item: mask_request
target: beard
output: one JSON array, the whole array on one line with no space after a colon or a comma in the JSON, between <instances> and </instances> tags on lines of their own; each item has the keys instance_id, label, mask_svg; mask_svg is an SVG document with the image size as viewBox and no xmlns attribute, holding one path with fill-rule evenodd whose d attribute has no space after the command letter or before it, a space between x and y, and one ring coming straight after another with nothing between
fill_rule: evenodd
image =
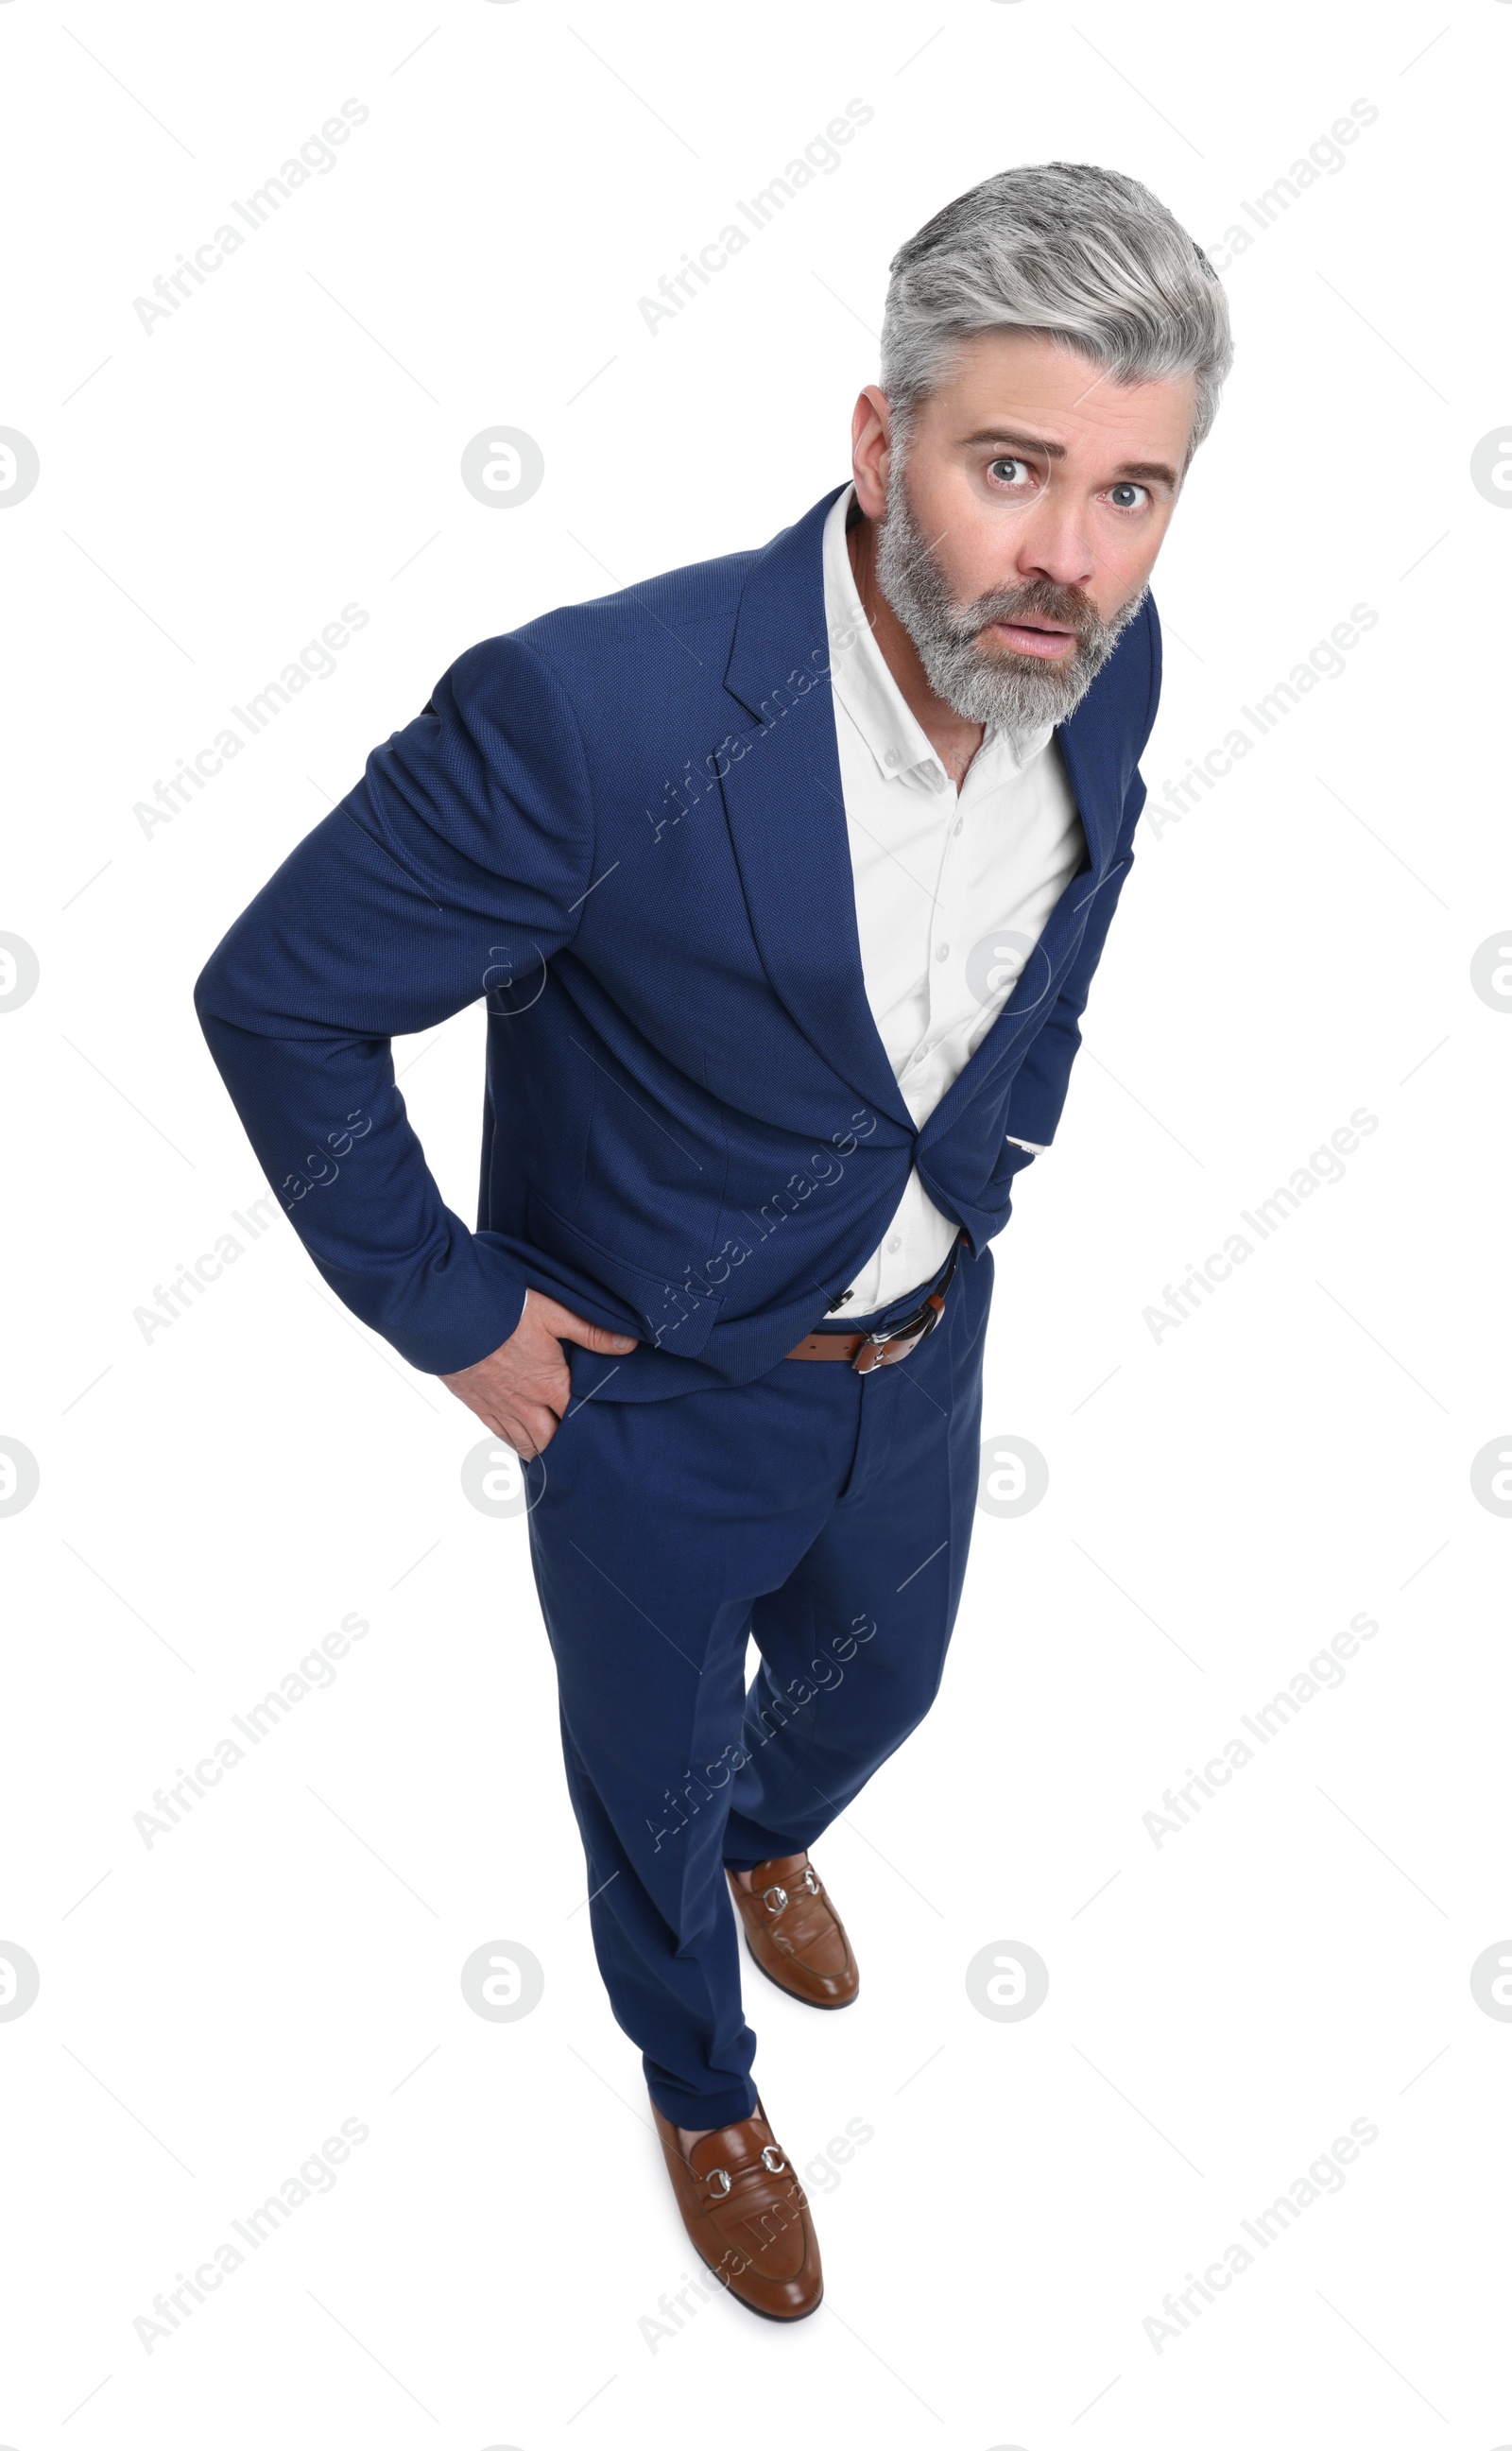
<instances>
[{"instance_id":1,"label":"beard","mask_svg":"<svg viewBox=\"0 0 1512 2451\"><path fill-rule=\"evenodd\" d=\"M934 550L913 519L900 454L895 452L889 471L886 512L877 530L876 579L916 648L933 691L963 719L1007 732L1019 754L1029 735L1068 719L1114 652L1120 636L1140 610L1148 591L1144 586L1107 622L1079 590L1043 579L988 593L966 607L956 604ZM1028 619L1071 631L1076 642L1070 657L1054 661L1030 656L981 636L992 624Z\"/></svg>"}]
</instances>

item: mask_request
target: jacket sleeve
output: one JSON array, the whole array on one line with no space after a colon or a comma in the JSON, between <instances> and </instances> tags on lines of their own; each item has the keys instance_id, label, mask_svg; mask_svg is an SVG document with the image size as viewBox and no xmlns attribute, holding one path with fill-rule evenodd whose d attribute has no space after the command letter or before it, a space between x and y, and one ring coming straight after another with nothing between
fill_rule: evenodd
<instances>
[{"instance_id":1,"label":"jacket sleeve","mask_svg":"<svg viewBox=\"0 0 1512 2451\"><path fill-rule=\"evenodd\" d=\"M522 1010L545 989L544 965L572 938L591 875L592 814L585 755L567 696L538 657L518 638L495 638L469 651L445 674L425 712L370 756L362 781L294 851L223 939L195 986L195 1005L213 1056L265 1174L321 1276L345 1304L416 1367L431 1373L461 1369L496 1348L516 1326L528 1287L496 1236L473 1232L444 1204L395 1082L391 1037L429 1029L491 990Z\"/></svg>"},{"instance_id":2,"label":"jacket sleeve","mask_svg":"<svg viewBox=\"0 0 1512 2451\"><path fill-rule=\"evenodd\" d=\"M1133 837L1148 794L1136 763L1153 727L1159 697L1161 672L1160 632L1153 599L1147 605L1151 657L1150 693L1124 801L1115 849L1076 957L1066 975L1054 1007L1030 1046L1010 1092L1006 1122L1008 1135L1044 1149L1053 1142L1065 1102L1072 1067L1081 1041L1080 1024L1095 973L1134 858Z\"/></svg>"}]
</instances>

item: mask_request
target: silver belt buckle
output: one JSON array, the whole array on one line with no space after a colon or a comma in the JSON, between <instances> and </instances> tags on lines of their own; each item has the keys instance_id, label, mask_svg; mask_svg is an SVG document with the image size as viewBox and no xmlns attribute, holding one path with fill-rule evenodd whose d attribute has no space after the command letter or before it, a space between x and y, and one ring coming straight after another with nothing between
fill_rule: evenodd
<instances>
[{"instance_id":1,"label":"silver belt buckle","mask_svg":"<svg viewBox=\"0 0 1512 2451\"><path fill-rule=\"evenodd\" d=\"M863 1375L868 1375L877 1368L887 1365L880 1350L877 1361L864 1362L863 1356L872 1348L882 1348L894 1342L912 1336L921 1342L943 1314L935 1310L926 1303L921 1311L909 1320L889 1328L871 1331L865 1338L850 1365Z\"/></svg>"},{"instance_id":2,"label":"silver belt buckle","mask_svg":"<svg viewBox=\"0 0 1512 2451\"><path fill-rule=\"evenodd\" d=\"M863 1375L869 1375L877 1368L883 1365L881 1349L893 1338L894 1330L874 1331L866 1335L852 1359L851 1367ZM875 1349L878 1355L874 1361L864 1358Z\"/></svg>"}]
</instances>

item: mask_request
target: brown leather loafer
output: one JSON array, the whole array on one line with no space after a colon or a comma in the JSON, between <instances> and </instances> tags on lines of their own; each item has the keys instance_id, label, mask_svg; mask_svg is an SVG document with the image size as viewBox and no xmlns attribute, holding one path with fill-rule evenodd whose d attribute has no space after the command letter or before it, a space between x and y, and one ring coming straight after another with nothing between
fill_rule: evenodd
<instances>
[{"instance_id":1,"label":"brown leather loafer","mask_svg":"<svg viewBox=\"0 0 1512 2451\"><path fill-rule=\"evenodd\" d=\"M754 2312L776 2321L795 2321L814 2311L823 2297L823 2275L818 2245L804 2191L773 2135L759 2100L753 2116L708 2132L686 2154L676 2127L651 2102L652 2111L682 2220L697 2254L732 2294Z\"/></svg>"},{"instance_id":2,"label":"brown leather loafer","mask_svg":"<svg viewBox=\"0 0 1512 2451\"><path fill-rule=\"evenodd\" d=\"M859 1971L844 1930L805 1853L769 1859L754 1867L748 1891L729 1873L727 1877L751 1954L761 1971L790 1995L809 2005L831 2010L851 2004L859 1991Z\"/></svg>"}]
</instances>

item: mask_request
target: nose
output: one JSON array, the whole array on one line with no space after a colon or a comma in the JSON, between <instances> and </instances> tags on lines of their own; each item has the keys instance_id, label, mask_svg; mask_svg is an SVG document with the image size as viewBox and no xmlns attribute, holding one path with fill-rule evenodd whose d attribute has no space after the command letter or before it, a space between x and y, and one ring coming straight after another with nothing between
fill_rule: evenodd
<instances>
[{"instance_id":1,"label":"nose","mask_svg":"<svg viewBox=\"0 0 1512 2451\"><path fill-rule=\"evenodd\" d=\"M1095 574L1095 557L1078 503L1068 495L1058 496L1052 485L1024 519L1017 539L1016 570L1022 582L1044 578L1058 586L1087 589Z\"/></svg>"}]
</instances>

